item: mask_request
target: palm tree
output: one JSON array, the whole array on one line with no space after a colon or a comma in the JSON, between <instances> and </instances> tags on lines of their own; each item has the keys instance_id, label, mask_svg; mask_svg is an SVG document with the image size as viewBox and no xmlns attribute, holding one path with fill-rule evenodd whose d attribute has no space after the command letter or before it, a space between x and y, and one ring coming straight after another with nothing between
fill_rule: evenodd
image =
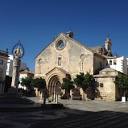
<instances>
[{"instance_id":1,"label":"palm tree","mask_svg":"<svg viewBox=\"0 0 128 128\"><path fill-rule=\"evenodd\" d=\"M65 90L65 94L64 94L68 99L70 96L70 90L74 88L73 81L71 80L71 76L68 74L67 73L65 78L63 78L62 88L61 86L61 88Z\"/></svg>"}]
</instances>

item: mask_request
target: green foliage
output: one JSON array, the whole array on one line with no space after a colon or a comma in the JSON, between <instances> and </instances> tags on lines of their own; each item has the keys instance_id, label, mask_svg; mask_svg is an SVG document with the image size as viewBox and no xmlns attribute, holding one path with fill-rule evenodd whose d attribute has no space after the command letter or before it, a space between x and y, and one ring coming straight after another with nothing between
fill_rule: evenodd
<instances>
[{"instance_id":1,"label":"green foliage","mask_svg":"<svg viewBox=\"0 0 128 128\"><path fill-rule=\"evenodd\" d=\"M73 81L71 80L71 76L68 74L67 73L65 78L63 78L62 89L66 89L65 90L66 93L70 93L70 90L74 88Z\"/></svg>"},{"instance_id":2,"label":"green foliage","mask_svg":"<svg viewBox=\"0 0 128 128\"><path fill-rule=\"evenodd\" d=\"M44 79L40 77L41 78L37 78L33 79L32 84L33 86L39 88L37 89L41 90L46 88L46 83L45 79Z\"/></svg>"},{"instance_id":3,"label":"green foliage","mask_svg":"<svg viewBox=\"0 0 128 128\"><path fill-rule=\"evenodd\" d=\"M128 89L128 76L123 74L118 74L120 75L116 76L115 81L115 83L119 88Z\"/></svg>"},{"instance_id":4,"label":"green foliage","mask_svg":"<svg viewBox=\"0 0 128 128\"><path fill-rule=\"evenodd\" d=\"M31 84L32 86L32 80L34 80L30 77L25 77L27 78L22 78L21 80L21 84L22 86L26 86L27 89L31 89L32 88Z\"/></svg>"},{"instance_id":5,"label":"green foliage","mask_svg":"<svg viewBox=\"0 0 128 128\"><path fill-rule=\"evenodd\" d=\"M125 93L128 88L128 76L123 74L118 74L118 77L117 75L115 79L115 83L119 88L123 89L124 94L123 94L125 97Z\"/></svg>"},{"instance_id":6,"label":"green foliage","mask_svg":"<svg viewBox=\"0 0 128 128\"><path fill-rule=\"evenodd\" d=\"M75 84L79 87L85 86L84 79L85 81L85 77L84 73L79 73L81 74L77 74L75 79L74 80Z\"/></svg>"},{"instance_id":7,"label":"green foliage","mask_svg":"<svg viewBox=\"0 0 128 128\"><path fill-rule=\"evenodd\" d=\"M32 87L37 87L39 90L47 88L46 87L46 83L45 79L41 78L38 78L34 79L30 77L25 77L27 78L22 78L21 81L21 85L25 86L29 89L34 88Z\"/></svg>"},{"instance_id":8,"label":"green foliage","mask_svg":"<svg viewBox=\"0 0 128 128\"><path fill-rule=\"evenodd\" d=\"M92 88L95 84L95 80L92 74L91 76L89 73L85 74L83 73L79 73L81 74L77 74L75 80L74 78L74 83L79 87L81 87L84 91L89 87L91 86Z\"/></svg>"}]
</instances>

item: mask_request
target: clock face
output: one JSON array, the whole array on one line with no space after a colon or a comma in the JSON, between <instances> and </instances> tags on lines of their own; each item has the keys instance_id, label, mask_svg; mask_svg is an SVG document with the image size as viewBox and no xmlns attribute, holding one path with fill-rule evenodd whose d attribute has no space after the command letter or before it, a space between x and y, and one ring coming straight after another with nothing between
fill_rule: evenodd
<instances>
[{"instance_id":1,"label":"clock face","mask_svg":"<svg viewBox=\"0 0 128 128\"><path fill-rule=\"evenodd\" d=\"M59 40L56 44L56 48L59 50L63 49L65 46L65 42L63 40Z\"/></svg>"}]
</instances>

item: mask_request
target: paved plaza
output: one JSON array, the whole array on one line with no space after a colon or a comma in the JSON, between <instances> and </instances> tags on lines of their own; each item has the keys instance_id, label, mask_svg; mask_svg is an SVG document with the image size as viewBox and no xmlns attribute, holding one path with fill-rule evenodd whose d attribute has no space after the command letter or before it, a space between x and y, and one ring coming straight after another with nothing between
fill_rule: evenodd
<instances>
[{"instance_id":1,"label":"paved plaza","mask_svg":"<svg viewBox=\"0 0 128 128\"><path fill-rule=\"evenodd\" d=\"M100 128L109 128L107 127L114 128L127 128L128 126L128 102L124 103L120 102L115 102L95 101L85 101L59 100L59 102L63 103L66 108L64 109L44 110L41 109L37 111L13 112L0 112L0 128L95 128L93 127ZM39 103L40 101L41 100L34 98L30 98L32 99Z\"/></svg>"},{"instance_id":2,"label":"paved plaza","mask_svg":"<svg viewBox=\"0 0 128 128\"><path fill-rule=\"evenodd\" d=\"M61 103L65 105L65 107L78 110L89 111L95 112L102 111L112 111L119 112L123 112L127 113L128 111L128 102L114 101L100 101L94 100L86 101L70 100L59 100Z\"/></svg>"}]
</instances>

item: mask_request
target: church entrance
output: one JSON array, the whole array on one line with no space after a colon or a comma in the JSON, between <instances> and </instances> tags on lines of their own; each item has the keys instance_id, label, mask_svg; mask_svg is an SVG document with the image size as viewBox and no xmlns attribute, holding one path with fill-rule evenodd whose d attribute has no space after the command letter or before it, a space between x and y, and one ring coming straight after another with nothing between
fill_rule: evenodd
<instances>
[{"instance_id":1,"label":"church entrance","mask_svg":"<svg viewBox=\"0 0 128 128\"><path fill-rule=\"evenodd\" d=\"M61 92L61 84L59 80L59 77L56 75L55 75L51 77L48 83L48 89L50 98L51 96L52 101L53 101L57 102L59 93Z\"/></svg>"}]
</instances>

